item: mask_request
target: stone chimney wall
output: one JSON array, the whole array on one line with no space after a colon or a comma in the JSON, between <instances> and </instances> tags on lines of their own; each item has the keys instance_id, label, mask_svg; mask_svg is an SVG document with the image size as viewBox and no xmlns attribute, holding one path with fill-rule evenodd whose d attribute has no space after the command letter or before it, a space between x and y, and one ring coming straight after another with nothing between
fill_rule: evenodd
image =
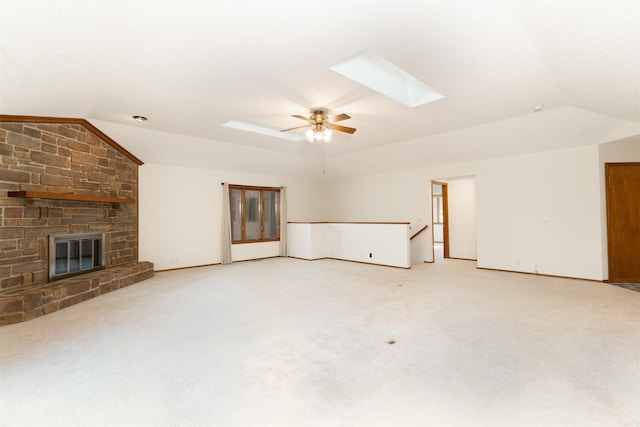
<instances>
[{"instance_id":1,"label":"stone chimney wall","mask_svg":"<svg viewBox=\"0 0 640 427\"><path fill-rule=\"evenodd\" d=\"M117 266L138 261L138 230L137 217L138 177L137 164L115 147L81 124L55 123L1 122L0 127L0 292L48 282L48 237L55 234L106 232L106 267ZM131 204L89 201L53 200L42 198L16 198L6 196L11 191L22 191L60 193L94 197L132 199L137 202Z\"/></svg>"}]
</instances>

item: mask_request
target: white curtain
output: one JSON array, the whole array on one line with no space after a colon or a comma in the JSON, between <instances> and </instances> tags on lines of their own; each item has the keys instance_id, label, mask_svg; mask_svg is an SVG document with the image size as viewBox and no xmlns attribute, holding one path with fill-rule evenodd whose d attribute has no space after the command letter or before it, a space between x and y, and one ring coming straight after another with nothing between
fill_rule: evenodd
<instances>
[{"instance_id":1,"label":"white curtain","mask_svg":"<svg viewBox=\"0 0 640 427\"><path fill-rule=\"evenodd\" d=\"M286 231L287 221L287 208L286 187L281 187L280 194L280 257L287 257Z\"/></svg>"},{"instance_id":2,"label":"white curtain","mask_svg":"<svg viewBox=\"0 0 640 427\"><path fill-rule=\"evenodd\" d=\"M231 244L232 246L231 227L230 202L229 183L223 183L222 198L223 196L222 208L221 239L221 264L232 264L232 255Z\"/></svg>"}]
</instances>

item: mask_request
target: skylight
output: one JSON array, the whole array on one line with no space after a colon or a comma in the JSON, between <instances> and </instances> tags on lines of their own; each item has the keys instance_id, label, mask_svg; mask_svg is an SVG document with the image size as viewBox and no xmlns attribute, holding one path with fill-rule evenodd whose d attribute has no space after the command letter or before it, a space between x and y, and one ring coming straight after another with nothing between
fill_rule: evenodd
<instances>
[{"instance_id":1,"label":"skylight","mask_svg":"<svg viewBox=\"0 0 640 427\"><path fill-rule=\"evenodd\" d=\"M444 96L384 58L369 50L365 50L341 63L334 65L330 69L367 87L410 107L414 107L440 99L444 98Z\"/></svg>"},{"instance_id":2,"label":"skylight","mask_svg":"<svg viewBox=\"0 0 640 427\"><path fill-rule=\"evenodd\" d=\"M285 139L293 141L301 141L305 139L305 135L301 134L282 132L276 129L266 127L233 120L222 124L224 126L232 128L251 132L269 136L274 137Z\"/></svg>"}]
</instances>

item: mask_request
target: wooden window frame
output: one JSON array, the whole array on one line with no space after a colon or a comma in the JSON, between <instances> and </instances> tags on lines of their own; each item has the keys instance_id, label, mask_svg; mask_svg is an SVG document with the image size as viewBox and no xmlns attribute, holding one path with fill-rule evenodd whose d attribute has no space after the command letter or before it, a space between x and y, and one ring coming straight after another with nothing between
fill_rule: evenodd
<instances>
[{"instance_id":1,"label":"wooden window frame","mask_svg":"<svg viewBox=\"0 0 640 427\"><path fill-rule=\"evenodd\" d=\"M231 194L231 190L241 190L241 208L242 216L241 233L242 235L240 240L232 240L232 244L243 244L280 241L280 228L279 224L280 220L280 194L281 188L277 187L271 187L253 186L230 184L229 189ZM260 191L259 211L260 223L260 239L250 240L246 239L246 190ZM273 238L265 238L265 228L264 201L265 191L278 192L278 206L276 211L277 237Z\"/></svg>"}]
</instances>

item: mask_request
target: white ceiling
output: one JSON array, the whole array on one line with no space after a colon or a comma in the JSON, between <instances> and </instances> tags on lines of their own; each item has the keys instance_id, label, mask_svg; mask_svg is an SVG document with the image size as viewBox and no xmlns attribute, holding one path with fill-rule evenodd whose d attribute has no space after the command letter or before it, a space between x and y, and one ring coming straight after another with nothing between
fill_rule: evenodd
<instances>
[{"instance_id":1,"label":"white ceiling","mask_svg":"<svg viewBox=\"0 0 640 427\"><path fill-rule=\"evenodd\" d=\"M636 0L477 1L379 0L327 0L323 2L235 0L126 1L114 0L0 1L0 114L36 115L87 118L145 162L314 175L325 161L336 175L476 159L603 142L640 133L640 3ZM378 53L447 97L412 109L330 71L330 67L365 49ZM291 114L307 115L309 110L321 107L353 117L341 123L358 129L354 135L336 134L329 145L289 141L224 127L223 123L234 120L280 129L305 124ZM150 117L144 124L132 121L132 114ZM533 113L533 105L544 104L542 112Z\"/></svg>"}]
</instances>

